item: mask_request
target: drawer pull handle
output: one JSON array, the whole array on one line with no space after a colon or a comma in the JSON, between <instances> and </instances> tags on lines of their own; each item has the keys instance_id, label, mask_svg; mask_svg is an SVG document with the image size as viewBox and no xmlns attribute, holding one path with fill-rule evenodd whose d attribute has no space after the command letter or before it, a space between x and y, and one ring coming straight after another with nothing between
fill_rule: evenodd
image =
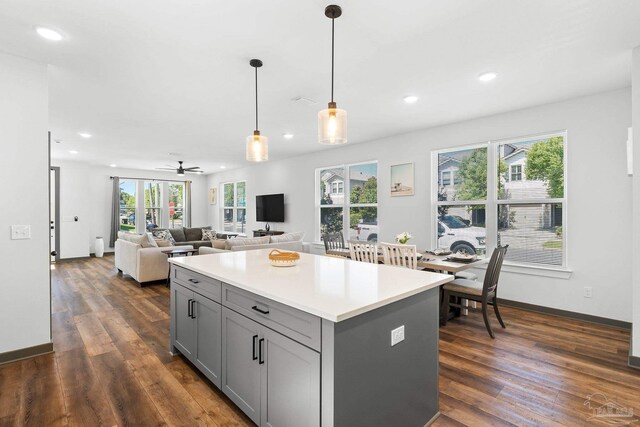
<instances>
[{"instance_id":1,"label":"drawer pull handle","mask_svg":"<svg viewBox=\"0 0 640 427\"><path fill-rule=\"evenodd\" d=\"M264 338L261 338L259 341L259 364L264 364L263 350L263 346Z\"/></svg>"},{"instance_id":2,"label":"drawer pull handle","mask_svg":"<svg viewBox=\"0 0 640 427\"><path fill-rule=\"evenodd\" d=\"M252 360L257 360L258 358L258 356L256 354L256 346L258 335L254 335L253 338L252 355Z\"/></svg>"},{"instance_id":3,"label":"drawer pull handle","mask_svg":"<svg viewBox=\"0 0 640 427\"><path fill-rule=\"evenodd\" d=\"M200 282L199 280L194 279L190 278L192 279L189 279L189 282L196 284Z\"/></svg>"},{"instance_id":4,"label":"drawer pull handle","mask_svg":"<svg viewBox=\"0 0 640 427\"><path fill-rule=\"evenodd\" d=\"M266 311L259 308L257 306L253 306L252 309L258 312L267 315L265 314L269 314L269 310L266 310Z\"/></svg>"}]
</instances>

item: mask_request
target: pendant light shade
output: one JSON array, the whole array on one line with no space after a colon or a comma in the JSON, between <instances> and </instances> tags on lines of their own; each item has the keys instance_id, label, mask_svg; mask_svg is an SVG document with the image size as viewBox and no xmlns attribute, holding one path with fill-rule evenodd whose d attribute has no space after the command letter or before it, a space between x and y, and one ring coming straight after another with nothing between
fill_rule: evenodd
<instances>
[{"instance_id":1,"label":"pendant light shade","mask_svg":"<svg viewBox=\"0 0 640 427\"><path fill-rule=\"evenodd\" d=\"M328 104L328 108L318 113L318 140L320 144L335 145L347 143L347 111L339 109L334 101L334 44L335 39L334 34L334 27L335 19L341 16L342 12L340 6L334 5L328 5L325 10L325 16L332 20L332 50L331 67L331 100Z\"/></svg>"},{"instance_id":2,"label":"pendant light shade","mask_svg":"<svg viewBox=\"0 0 640 427\"><path fill-rule=\"evenodd\" d=\"M261 60L257 59L251 59L250 64L255 70L255 82L256 94L255 98L256 116L256 125L253 134L246 138L246 160L253 162L268 161L268 138L261 135L258 129L258 92L257 71L263 64Z\"/></svg>"}]
</instances>

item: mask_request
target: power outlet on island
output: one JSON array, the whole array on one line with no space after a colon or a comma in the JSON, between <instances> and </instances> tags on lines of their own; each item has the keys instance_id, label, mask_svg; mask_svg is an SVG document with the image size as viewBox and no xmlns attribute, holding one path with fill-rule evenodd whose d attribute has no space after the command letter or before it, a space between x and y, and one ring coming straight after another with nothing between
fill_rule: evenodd
<instances>
[{"instance_id":1,"label":"power outlet on island","mask_svg":"<svg viewBox=\"0 0 640 427\"><path fill-rule=\"evenodd\" d=\"M399 343L405 339L404 329L404 325L401 326L391 331L391 346L394 346Z\"/></svg>"}]
</instances>

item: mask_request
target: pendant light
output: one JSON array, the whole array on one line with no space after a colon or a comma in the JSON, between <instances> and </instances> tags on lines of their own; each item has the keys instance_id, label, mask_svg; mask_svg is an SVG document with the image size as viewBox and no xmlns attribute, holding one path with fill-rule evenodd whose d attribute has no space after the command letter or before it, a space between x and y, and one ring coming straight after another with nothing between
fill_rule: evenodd
<instances>
[{"instance_id":1,"label":"pendant light","mask_svg":"<svg viewBox=\"0 0 640 427\"><path fill-rule=\"evenodd\" d=\"M252 135L248 136L246 139L246 160L255 162L268 161L268 138L261 135L258 129L258 85L257 74L258 68L263 65L262 61L258 59L251 59L250 64L255 70L256 101L256 120L255 129Z\"/></svg>"},{"instance_id":2,"label":"pendant light","mask_svg":"<svg viewBox=\"0 0 640 427\"><path fill-rule=\"evenodd\" d=\"M341 16L342 12L340 6L334 5L328 5L325 10L325 16L331 19L332 23L332 45L331 50L332 54L331 63L331 100L328 104L328 109L323 110L318 113L318 136L320 144L334 145L347 143L347 115L346 110L338 109L333 97L334 93L334 27L335 19Z\"/></svg>"}]
</instances>

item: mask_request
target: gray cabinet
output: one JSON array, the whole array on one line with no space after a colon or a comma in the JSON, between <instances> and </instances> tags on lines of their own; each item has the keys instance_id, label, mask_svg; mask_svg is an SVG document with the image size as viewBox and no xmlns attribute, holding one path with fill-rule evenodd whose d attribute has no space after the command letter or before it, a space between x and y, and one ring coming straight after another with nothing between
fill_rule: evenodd
<instances>
[{"instance_id":1,"label":"gray cabinet","mask_svg":"<svg viewBox=\"0 0 640 427\"><path fill-rule=\"evenodd\" d=\"M173 281L171 285L175 316L172 316L173 344L178 350L201 370L215 385L220 386L221 357L221 326L222 314L221 305Z\"/></svg>"},{"instance_id":2,"label":"gray cabinet","mask_svg":"<svg viewBox=\"0 0 640 427\"><path fill-rule=\"evenodd\" d=\"M291 426L320 426L320 354L313 350L238 313L223 306L222 329L222 389L253 421L262 426L282 427Z\"/></svg>"}]
</instances>

